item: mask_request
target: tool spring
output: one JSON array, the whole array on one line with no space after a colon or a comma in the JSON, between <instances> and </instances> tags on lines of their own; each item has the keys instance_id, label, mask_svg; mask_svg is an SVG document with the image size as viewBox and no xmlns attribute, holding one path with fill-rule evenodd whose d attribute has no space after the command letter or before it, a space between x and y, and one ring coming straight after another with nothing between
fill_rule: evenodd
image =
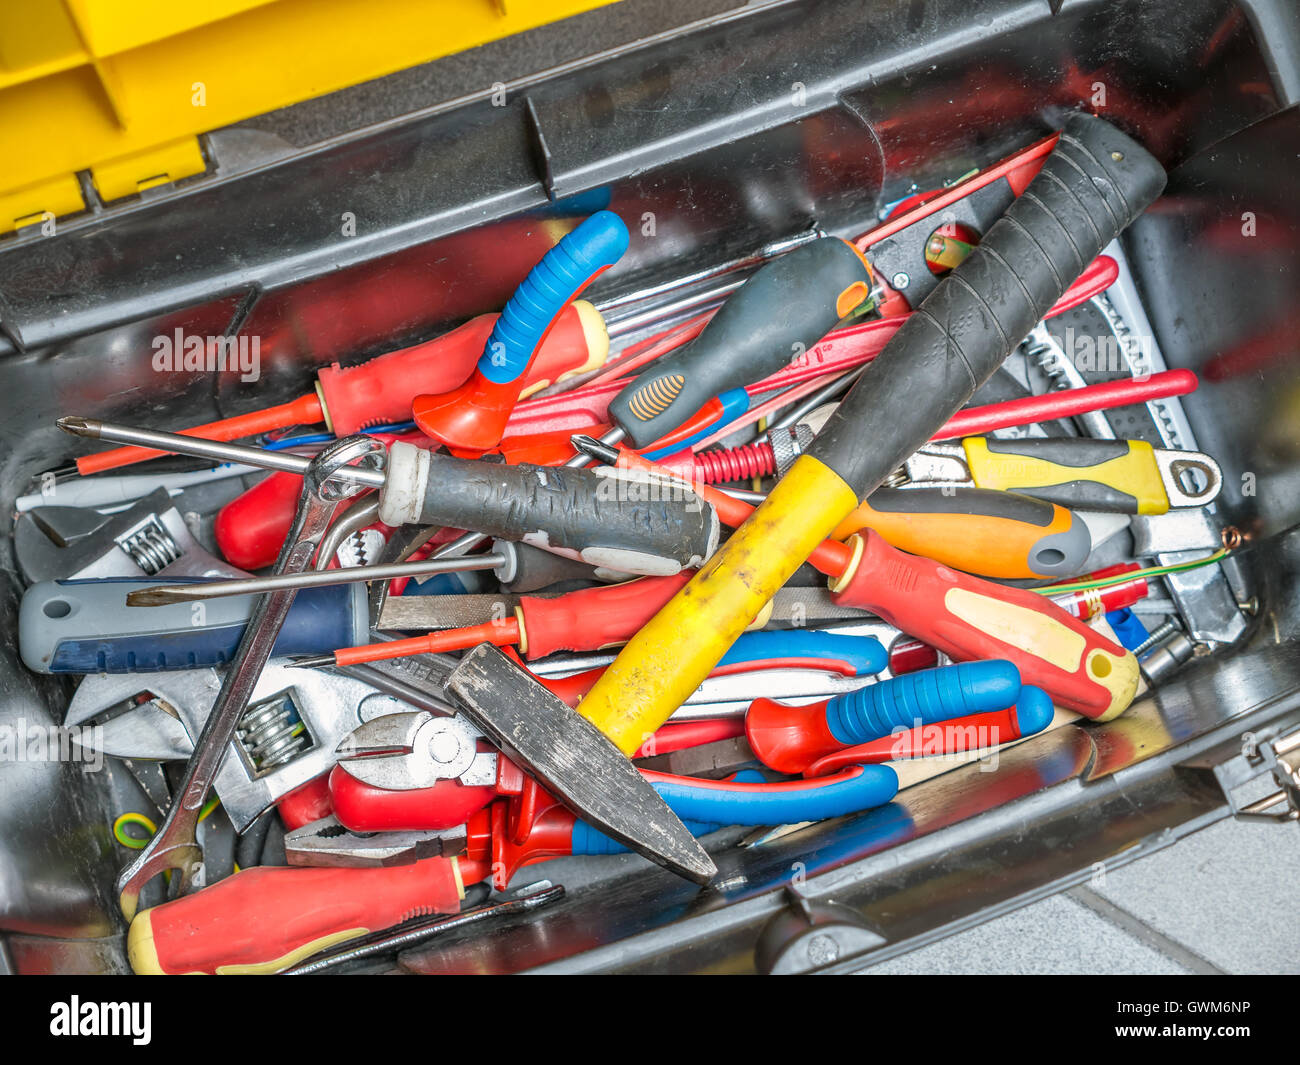
<instances>
[{"instance_id":1,"label":"tool spring","mask_svg":"<svg viewBox=\"0 0 1300 1065\"><path fill-rule=\"evenodd\" d=\"M237 737L257 773L262 773L284 764L311 748L312 741L288 692L284 692L251 706L240 721L237 732Z\"/></svg>"},{"instance_id":2,"label":"tool spring","mask_svg":"<svg viewBox=\"0 0 1300 1065\"><path fill-rule=\"evenodd\" d=\"M702 451L695 455L697 477L708 485L765 476L776 472L772 446L765 444L748 445L717 451Z\"/></svg>"},{"instance_id":3,"label":"tool spring","mask_svg":"<svg viewBox=\"0 0 1300 1065\"><path fill-rule=\"evenodd\" d=\"M118 544L147 575L153 576L182 556L182 550L168 531L155 520L149 519L139 527L128 532L118 540Z\"/></svg>"}]
</instances>

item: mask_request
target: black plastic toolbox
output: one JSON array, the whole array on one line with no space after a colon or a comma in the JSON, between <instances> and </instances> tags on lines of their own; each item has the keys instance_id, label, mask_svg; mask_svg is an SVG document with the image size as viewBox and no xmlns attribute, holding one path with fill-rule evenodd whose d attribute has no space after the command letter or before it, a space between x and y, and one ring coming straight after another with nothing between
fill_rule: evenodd
<instances>
[{"instance_id":1,"label":"black plastic toolbox","mask_svg":"<svg viewBox=\"0 0 1300 1065\"><path fill-rule=\"evenodd\" d=\"M199 423L301 395L318 365L373 356L502 305L532 262L504 252L554 215L575 215L605 203L646 233L590 293L616 329L655 301L623 302L668 279L681 281L661 302L700 300L751 269L755 253L821 231L848 236L870 229L885 205L995 161L1058 127L1070 110L1091 109L1140 138L1170 169L1167 193L1123 236L1123 252L1165 362L1202 373L1202 387L1181 403L1190 430L1226 473L1215 519L1244 533L1247 546L1221 568L1231 602L1201 639L1207 650L1111 724L1062 727L1003 752L996 773L971 764L906 789L890 806L716 854L721 877L704 892L637 859L564 860L534 871L569 888L562 902L486 933L452 933L398 959L411 972L843 970L861 968L1136 858L1235 812L1230 791L1270 767L1268 743L1300 726L1300 366L1295 339L1300 233L1294 174L1300 143L1300 16L1290 0L911 0L905 3L824 1L765 5L719 17L509 87L504 107L482 93L290 154L235 151L238 137L212 135L207 176L61 222L54 237L27 230L0 241L0 485L6 503L30 489L30 478L81 453L52 423L70 412L162 427ZM8 967L18 971L124 971L123 928L111 887L124 856L107 831L117 780L66 763L0 763L0 922ZM188 333L259 337L261 379L153 373L149 340L180 327ZM0 652L0 722L58 722L69 685L26 672L11 640ZM6 537L5 627L13 633L21 590Z\"/></svg>"}]
</instances>

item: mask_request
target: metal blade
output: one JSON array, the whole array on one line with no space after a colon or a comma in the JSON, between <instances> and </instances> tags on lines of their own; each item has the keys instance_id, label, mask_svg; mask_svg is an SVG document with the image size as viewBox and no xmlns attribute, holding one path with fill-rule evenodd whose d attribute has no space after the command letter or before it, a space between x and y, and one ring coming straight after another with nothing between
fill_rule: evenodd
<instances>
[{"instance_id":1,"label":"metal blade","mask_svg":"<svg viewBox=\"0 0 1300 1065\"><path fill-rule=\"evenodd\" d=\"M481 644L467 654L447 679L447 687L482 731L539 780L581 818L651 860L691 880L706 885L718 871L706 852L654 789L607 737L490 644Z\"/></svg>"}]
</instances>

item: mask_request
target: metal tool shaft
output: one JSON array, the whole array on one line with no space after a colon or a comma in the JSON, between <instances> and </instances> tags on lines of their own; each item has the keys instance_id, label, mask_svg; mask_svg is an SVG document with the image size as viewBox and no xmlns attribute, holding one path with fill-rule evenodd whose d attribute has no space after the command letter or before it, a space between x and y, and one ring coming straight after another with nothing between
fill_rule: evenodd
<instances>
[{"instance_id":1,"label":"metal tool shaft","mask_svg":"<svg viewBox=\"0 0 1300 1065\"><path fill-rule=\"evenodd\" d=\"M393 579L442 573L496 568L507 561L501 554L490 553L476 556L460 556L419 561L275 575L264 577L175 585L160 585L127 593L126 604L132 607L147 607L241 595L351 583Z\"/></svg>"},{"instance_id":2,"label":"metal tool shaft","mask_svg":"<svg viewBox=\"0 0 1300 1065\"><path fill-rule=\"evenodd\" d=\"M216 700L203 727L174 800L160 829L116 881L120 904L127 921L134 919L143 887L163 870L174 869L180 873L179 893L187 893L203 860L196 833L200 812L225 757L228 746L245 711L295 598L296 588L270 592L257 601ZM331 445L310 461L294 523L275 567L277 574L299 572L307 567L328 527L338 501L356 494L357 485L334 480L336 471L352 468L347 464L383 450L381 443L362 437L351 437Z\"/></svg>"},{"instance_id":3,"label":"metal tool shaft","mask_svg":"<svg viewBox=\"0 0 1300 1065\"><path fill-rule=\"evenodd\" d=\"M147 447L152 449L227 462L241 463L265 469L304 475L313 460L308 457L243 445L218 442L199 437L132 427L92 419L70 416L58 419L57 426L64 431L86 438ZM338 470L334 476L366 486L380 488L385 484L384 473L372 468L347 467Z\"/></svg>"}]
</instances>

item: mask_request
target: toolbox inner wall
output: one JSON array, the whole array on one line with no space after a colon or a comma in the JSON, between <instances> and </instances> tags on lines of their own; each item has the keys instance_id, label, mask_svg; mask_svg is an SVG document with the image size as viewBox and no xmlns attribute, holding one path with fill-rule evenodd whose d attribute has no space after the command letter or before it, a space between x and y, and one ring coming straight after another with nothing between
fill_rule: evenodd
<instances>
[{"instance_id":1,"label":"toolbox inner wall","mask_svg":"<svg viewBox=\"0 0 1300 1065\"><path fill-rule=\"evenodd\" d=\"M729 17L511 90L505 107L471 98L227 177L221 173L120 208L66 222L52 238L29 232L0 242L0 493L6 503L28 489L28 478L80 452L52 423L71 412L163 427L197 423L294 397L309 388L315 366L351 361L430 336L470 315L498 308L551 240L549 223L608 204L636 231L652 213L655 231L589 291L596 302L715 267L816 228L847 235L870 228L883 204L987 164L1058 126L1064 114L1106 94L1097 111L1141 138L1172 168L1169 192L1124 240L1167 362L1202 371L1215 356L1272 329L1273 354L1188 399L1186 406L1203 446L1223 462L1230 519L1262 538L1298 520L1294 343L1297 238L1293 175L1298 135L1295 12L1287 0L1130 2L917 1L786 3ZM109 840L106 781L68 765L0 766L0 929L78 941L121 931L110 887L122 855ZM489 959L449 949L431 968L524 968L707 913L721 930L744 903L769 907L778 877L755 875L761 890L703 896L628 859L614 890L574 894L561 916L531 924ZM242 331L261 340L262 376L254 385L151 370L150 341L178 327L201 336ZM1038 746L1039 770L1008 781L974 775L962 786L983 810L1079 776L1095 746L1079 729ZM904 805L817 829L832 869L856 869L865 853L847 844L881 819L901 819L882 839L895 844L949 827L910 808L954 783L921 785ZM25 672L10 641L0 652L3 721L58 719L66 684ZM1284 666L1238 671L1239 682L1211 707L1222 719L1297 683ZM0 618L13 633L19 589L7 538ZM746 968L751 931L743 931L725 968ZM1240 234L1243 211L1259 219L1255 237ZM356 216L356 237L342 234L344 213ZM1271 564L1294 567L1294 554L1279 552ZM753 853L735 859L742 868L768 859Z\"/></svg>"}]
</instances>

